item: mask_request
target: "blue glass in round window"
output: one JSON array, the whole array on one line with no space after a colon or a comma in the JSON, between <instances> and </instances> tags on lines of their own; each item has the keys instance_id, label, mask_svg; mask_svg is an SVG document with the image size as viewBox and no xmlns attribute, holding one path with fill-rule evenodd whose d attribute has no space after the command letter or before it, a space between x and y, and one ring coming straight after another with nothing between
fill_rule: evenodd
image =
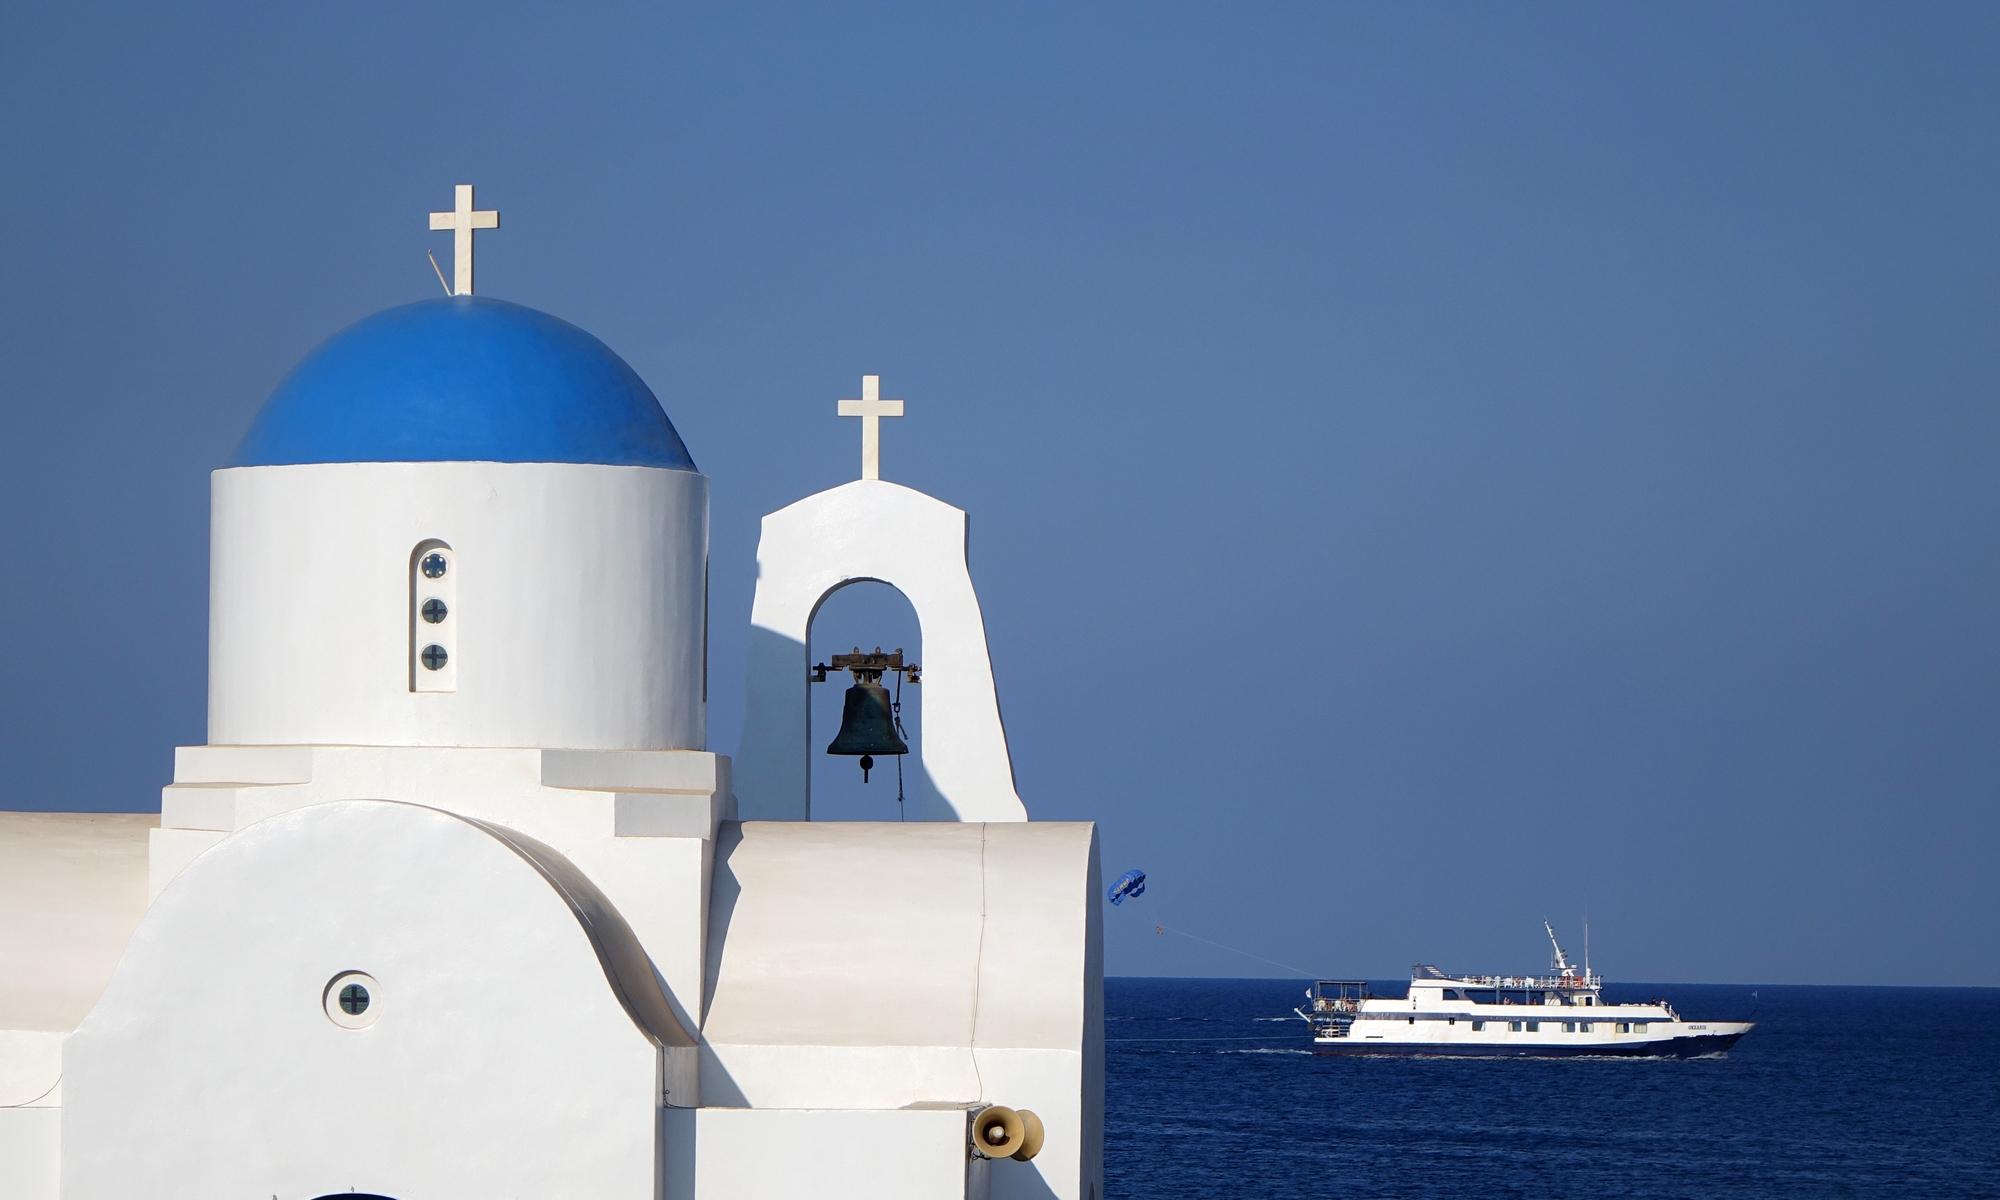
<instances>
[{"instance_id":1,"label":"blue glass in round window","mask_svg":"<svg viewBox=\"0 0 2000 1200\"><path fill-rule=\"evenodd\" d=\"M420 660L425 668L432 671L440 670L449 660L448 652L442 646L435 644L430 644L423 649L419 656Z\"/></svg>"},{"instance_id":2,"label":"blue glass in round window","mask_svg":"<svg viewBox=\"0 0 2000 1200\"><path fill-rule=\"evenodd\" d=\"M348 984L339 991L338 1003L341 1010L351 1016L358 1016L366 1011L371 1001L367 989L359 984Z\"/></svg>"},{"instance_id":3,"label":"blue glass in round window","mask_svg":"<svg viewBox=\"0 0 2000 1200\"><path fill-rule=\"evenodd\" d=\"M420 568L425 578L436 579L445 575L448 569L448 562L444 556L436 552L431 552L421 560Z\"/></svg>"},{"instance_id":4,"label":"blue glass in round window","mask_svg":"<svg viewBox=\"0 0 2000 1200\"><path fill-rule=\"evenodd\" d=\"M429 598L423 602L419 612L426 623L439 624L448 616L448 607L443 601L437 598Z\"/></svg>"}]
</instances>

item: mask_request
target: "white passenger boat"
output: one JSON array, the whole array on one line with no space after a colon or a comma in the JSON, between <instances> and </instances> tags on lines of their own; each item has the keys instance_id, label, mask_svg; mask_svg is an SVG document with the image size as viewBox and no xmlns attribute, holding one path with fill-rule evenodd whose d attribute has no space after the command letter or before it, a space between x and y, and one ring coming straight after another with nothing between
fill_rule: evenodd
<instances>
[{"instance_id":1,"label":"white passenger boat","mask_svg":"<svg viewBox=\"0 0 2000 1200\"><path fill-rule=\"evenodd\" d=\"M1572 965L1545 920L1554 952L1552 974L1543 976L1453 976L1427 964L1414 967L1405 998L1374 997L1364 981L1318 980L1307 993L1308 1005L1294 1010L1311 1025L1315 1051L1335 1054L1529 1057L1596 1056L1687 1058L1723 1054L1753 1027L1749 1022L1686 1022L1665 999L1633 1004L1606 1004L1602 994L1602 977Z\"/></svg>"}]
</instances>

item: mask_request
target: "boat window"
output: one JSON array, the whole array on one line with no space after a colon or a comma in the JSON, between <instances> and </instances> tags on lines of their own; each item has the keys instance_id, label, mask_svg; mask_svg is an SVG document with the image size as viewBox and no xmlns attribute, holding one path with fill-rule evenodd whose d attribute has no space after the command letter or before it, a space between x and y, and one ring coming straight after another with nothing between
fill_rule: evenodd
<instances>
[{"instance_id":1,"label":"boat window","mask_svg":"<svg viewBox=\"0 0 2000 1200\"><path fill-rule=\"evenodd\" d=\"M1590 996L1583 996L1580 1002L1585 1006L1594 1006L1594 998Z\"/></svg>"},{"instance_id":2,"label":"boat window","mask_svg":"<svg viewBox=\"0 0 2000 1200\"><path fill-rule=\"evenodd\" d=\"M1408 1023L1414 1026L1416 1018L1413 1016L1408 1018Z\"/></svg>"},{"instance_id":3,"label":"boat window","mask_svg":"<svg viewBox=\"0 0 2000 1200\"><path fill-rule=\"evenodd\" d=\"M1573 1033L1577 1031L1577 1026L1575 1022L1563 1022L1563 1032L1568 1033Z\"/></svg>"},{"instance_id":4,"label":"boat window","mask_svg":"<svg viewBox=\"0 0 2000 1200\"><path fill-rule=\"evenodd\" d=\"M1482 992L1467 990L1462 993L1463 998L1477 1004L1493 1004L1501 1002L1496 992L1490 991Z\"/></svg>"},{"instance_id":5,"label":"boat window","mask_svg":"<svg viewBox=\"0 0 2000 1200\"><path fill-rule=\"evenodd\" d=\"M1523 1022L1519 1021L1511 1021L1508 1023L1510 1032L1520 1032L1523 1028Z\"/></svg>"},{"instance_id":6,"label":"boat window","mask_svg":"<svg viewBox=\"0 0 2000 1200\"><path fill-rule=\"evenodd\" d=\"M1475 1020L1471 1022L1472 1029L1476 1032L1484 1030L1486 1022L1482 1020Z\"/></svg>"},{"instance_id":7,"label":"boat window","mask_svg":"<svg viewBox=\"0 0 2000 1200\"><path fill-rule=\"evenodd\" d=\"M1528 1021L1526 1024L1528 1032L1539 1032L1541 1022L1537 1021Z\"/></svg>"},{"instance_id":8,"label":"boat window","mask_svg":"<svg viewBox=\"0 0 2000 1200\"><path fill-rule=\"evenodd\" d=\"M1618 1022L1616 1025L1616 1032L1621 1033L1627 1033L1631 1032L1631 1024L1628 1022Z\"/></svg>"},{"instance_id":9,"label":"boat window","mask_svg":"<svg viewBox=\"0 0 2000 1200\"><path fill-rule=\"evenodd\" d=\"M1461 998L1457 989L1443 989L1442 994L1442 1000L1457 1000Z\"/></svg>"},{"instance_id":10,"label":"boat window","mask_svg":"<svg viewBox=\"0 0 2000 1200\"><path fill-rule=\"evenodd\" d=\"M1590 1022L1584 1022L1579 1024L1579 1031L1583 1033L1591 1033L1594 1025Z\"/></svg>"},{"instance_id":11,"label":"boat window","mask_svg":"<svg viewBox=\"0 0 2000 1200\"><path fill-rule=\"evenodd\" d=\"M1644 1033L1647 1028L1646 1022L1632 1022L1631 1025L1634 1032Z\"/></svg>"}]
</instances>

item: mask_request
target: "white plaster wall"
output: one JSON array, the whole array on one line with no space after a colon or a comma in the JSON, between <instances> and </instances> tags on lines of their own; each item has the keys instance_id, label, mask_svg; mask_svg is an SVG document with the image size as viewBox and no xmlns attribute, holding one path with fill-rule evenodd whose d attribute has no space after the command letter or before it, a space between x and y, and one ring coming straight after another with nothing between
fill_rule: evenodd
<instances>
[{"instance_id":1,"label":"white plaster wall","mask_svg":"<svg viewBox=\"0 0 2000 1200\"><path fill-rule=\"evenodd\" d=\"M0 1029L0 1110L51 1107L61 1107L61 1048L66 1032Z\"/></svg>"},{"instance_id":2,"label":"white plaster wall","mask_svg":"<svg viewBox=\"0 0 2000 1200\"><path fill-rule=\"evenodd\" d=\"M149 814L0 813L0 1200L55 1200L58 1193L63 1041L99 999L146 907L147 843L159 817Z\"/></svg>"},{"instance_id":3,"label":"white plaster wall","mask_svg":"<svg viewBox=\"0 0 2000 1200\"><path fill-rule=\"evenodd\" d=\"M810 1197L814 1200L956 1200L966 1195L968 1116L963 1110L765 1110L712 1108L665 1113L668 1148L664 1200L755 1200Z\"/></svg>"},{"instance_id":4,"label":"white plaster wall","mask_svg":"<svg viewBox=\"0 0 2000 1200\"><path fill-rule=\"evenodd\" d=\"M0 1200L57 1200L59 1193L59 1163L61 1112L58 1108L0 1109Z\"/></svg>"},{"instance_id":5,"label":"white plaster wall","mask_svg":"<svg viewBox=\"0 0 2000 1200\"><path fill-rule=\"evenodd\" d=\"M699 473L646 467L451 462L326 464L230 468L212 475L209 740L217 744L340 744L699 750L705 743L704 667L708 484ZM448 543L455 559L455 691L428 694L411 691L410 554L426 538Z\"/></svg>"},{"instance_id":6,"label":"white plaster wall","mask_svg":"<svg viewBox=\"0 0 2000 1200\"><path fill-rule=\"evenodd\" d=\"M1032 1164L999 1164L992 1175L995 1196L1052 1196L1085 1200L1102 1182L1102 968L1095 827L1084 823L945 824L750 822L725 826L717 852L709 945L709 995L702 1067L705 1104L783 1109L892 1109L914 1104L997 1103L1036 1110L1047 1126L1047 1146Z\"/></svg>"},{"instance_id":7,"label":"white plaster wall","mask_svg":"<svg viewBox=\"0 0 2000 1200\"><path fill-rule=\"evenodd\" d=\"M195 860L164 890L141 924L102 999L66 1045L61 1169L65 1200L239 1196L308 1197L353 1190L399 1196L653 1197L661 1174L659 1120L664 1002L627 969L637 944L601 897L543 846L524 858L518 837L419 806L365 801L311 805L250 826ZM339 972L362 969L376 977L376 1022L359 1031L336 1027L322 1011L322 990Z\"/></svg>"},{"instance_id":8,"label":"white plaster wall","mask_svg":"<svg viewBox=\"0 0 2000 1200\"><path fill-rule=\"evenodd\" d=\"M254 747L201 746L176 749L175 783L162 791L162 828L154 832L152 889L155 896L195 857L235 830L297 807L338 800L384 798L422 804L518 830L555 848L582 869L622 913L662 975L677 1014L691 1029L698 1024L704 971L710 863L717 825L733 815L729 759L701 751L617 751L345 746Z\"/></svg>"},{"instance_id":9,"label":"white plaster wall","mask_svg":"<svg viewBox=\"0 0 2000 1200\"><path fill-rule=\"evenodd\" d=\"M904 593L918 616L923 645L922 682L915 690L922 709L921 758L926 821L1025 821L1028 817L1015 787L981 612L968 570L968 524L965 512L913 489L877 480L860 480L808 497L763 518L752 622L745 728L737 763L739 809L747 820L809 820L810 755L822 749L810 744L808 674L811 620L825 598L840 587L863 581L887 582Z\"/></svg>"}]
</instances>

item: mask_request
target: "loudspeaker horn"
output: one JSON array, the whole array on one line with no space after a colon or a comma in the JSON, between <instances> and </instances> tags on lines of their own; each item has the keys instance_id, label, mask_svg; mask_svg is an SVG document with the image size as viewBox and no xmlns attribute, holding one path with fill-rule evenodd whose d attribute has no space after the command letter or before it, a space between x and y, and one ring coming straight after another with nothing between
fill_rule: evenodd
<instances>
[{"instance_id":1,"label":"loudspeaker horn","mask_svg":"<svg viewBox=\"0 0 2000 1200\"><path fill-rule=\"evenodd\" d=\"M1021 1146L1010 1155L1013 1159L1025 1162L1034 1158L1043 1146L1045 1133L1043 1124L1037 1115L1030 1110L1023 1109L1016 1112L1024 1127L1024 1135Z\"/></svg>"},{"instance_id":2,"label":"loudspeaker horn","mask_svg":"<svg viewBox=\"0 0 2000 1200\"><path fill-rule=\"evenodd\" d=\"M1020 1115L1010 1108L993 1104L981 1110L972 1118L972 1143L975 1151L988 1158L1005 1158L1015 1155L1026 1143L1026 1126Z\"/></svg>"}]
</instances>

